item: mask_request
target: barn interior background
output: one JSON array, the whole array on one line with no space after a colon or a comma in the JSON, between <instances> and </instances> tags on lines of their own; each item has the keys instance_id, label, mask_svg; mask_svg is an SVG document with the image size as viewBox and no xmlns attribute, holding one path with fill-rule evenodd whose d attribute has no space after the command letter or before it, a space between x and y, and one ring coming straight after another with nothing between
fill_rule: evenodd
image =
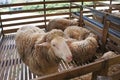
<instances>
[{"instance_id":1,"label":"barn interior background","mask_svg":"<svg viewBox=\"0 0 120 80\"><path fill-rule=\"evenodd\" d=\"M33 79L46 80L50 80L75 79L81 80L81 77L78 77L92 72L92 79L95 80L98 76L98 75L102 76L106 76L110 78L112 78L112 80L119 80L120 70L114 74L112 75L107 76L106 73L107 70L110 65L116 64L120 63L120 55L119 57L120 49L120 14L115 14L114 16L114 13L120 13L120 1L118 0L114 1L110 0L81 0L42 0L36 1L30 0L32 1L26 0L19 1L13 0L3 0L5 1L0 0L0 80L28 80ZM100 39L99 42L102 47L101 52L105 50L105 49L109 49L114 51L118 53L118 55L119 56L108 59L102 60L95 62L90 62L83 64L80 66L76 66L75 68L69 69L69 65L64 64L64 62L61 62L61 69L64 69L58 73L48 75L40 77L37 76L31 73L26 65L22 63L22 62L18 55L15 44L14 37L17 30L24 25L33 24L40 28L45 28L47 25L49 20L53 18L57 18L61 17L69 19L78 19L80 24L79 25L87 28L92 31L99 36Z\"/></svg>"}]
</instances>

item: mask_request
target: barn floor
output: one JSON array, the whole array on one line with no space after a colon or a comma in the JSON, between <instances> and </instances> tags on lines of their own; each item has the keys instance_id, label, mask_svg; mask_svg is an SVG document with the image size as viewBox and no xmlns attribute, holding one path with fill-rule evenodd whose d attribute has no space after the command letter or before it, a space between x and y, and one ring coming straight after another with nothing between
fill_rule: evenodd
<instances>
[{"instance_id":1,"label":"barn floor","mask_svg":"<svg viewBox=\"0 0 120 80\"><path fill-rule=\"evenodd\" d=\"M14 35L8 35L4 36L3 40L0 46L0 80L27 80L32 79L38 77L34 75L29 71L28 67L24 66L26 65L22 63L21 59L20 59L16 49L14 37Z\"/></svg>"},{"instance_id":2,"label":"barn floor","mask_svg":"<svg viewBox=\"0 0 120 80\"><path fill-rule=\"evenodd\" d=\"M23 63L19 57L18 53L16 49L15 42L14 37L15 39L15 35L5 35L2 41L2 43L0 43L0 80L28 80L39 77L35 75L30 72L27 66ZM60 66L58 70L59 72L65 70L78 66L73 62L70 64L66 64L62 61L61 60ZM87 79L81 79L79 76L78 78L70 79L73 80L89 80Z\"/></svg>"}]
</instances>

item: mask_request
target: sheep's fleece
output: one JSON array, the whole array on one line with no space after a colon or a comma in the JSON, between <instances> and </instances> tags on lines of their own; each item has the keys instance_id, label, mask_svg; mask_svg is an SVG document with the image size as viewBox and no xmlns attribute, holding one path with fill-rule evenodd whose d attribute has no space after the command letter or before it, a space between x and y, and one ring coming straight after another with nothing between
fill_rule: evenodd
<instances>
[{"instance_id":1,"label":"sheep's fleece","mask_svg":"<svg viewBox=\"0 0 120 80\"><path fill-rule=\"evenodd\" d=\"M58 70L58 66L60 61L60 59L59 59L55 56L53 51L50 46L46 41L46 37L45 39L46 33L45 34L44 30L38 28L33 26L26 26L21 28L17 31L16 38L16 44L20 57L24 63L28 66L31 71L32 72L37 75L38 75L38 76L52 73L57 71ZM40 42L42 45L43 46L39 46ZM41 50L43 51L40 51ZM41 53L43 54L40 54Z\"/></svg>"},{"instance_id":2,"label":"sheep's fleece","mask_svg":"<svg viewBox=\"0 0 120 80\"><path fill-rule=\"evenodd\" d=\"M71 20L63 18L54 18L56 19L51 19L48 24L46 28L46 31L49 31L53 29L61 29L63 31L69 26L77 26L78 24L79 23L75 20Z\"/></svg>"}]
</instances>

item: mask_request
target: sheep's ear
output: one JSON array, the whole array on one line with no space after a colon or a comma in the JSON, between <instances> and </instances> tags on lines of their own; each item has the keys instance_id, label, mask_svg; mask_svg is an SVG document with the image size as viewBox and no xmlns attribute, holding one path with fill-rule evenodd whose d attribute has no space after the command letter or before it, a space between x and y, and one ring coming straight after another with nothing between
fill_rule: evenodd
<instances>
[{"instance_id":1,"label":"sheep's ear","mask_svg":"<svg viewBox=\"0 0 120 80\"><path fill-rule=\"evenodd\" d=\"M50 46L47 42L43 42L45 43L37 44L35 46L35 52L36 56L38 53L40 57L40 54L42 56L46 55L46 52L47 54L50 47Z\"/></svg>"},{"instance_id":2,"label":"sheep's ear","mask_svg":"<svg viewBox=\"0 0 120 80\"><path fill-rule=\"evenodd\" d=\"M35 48L46 48L50 47L50 44L47 42L46 42L39 44L35 44Z\"/></svg>"}]
</instances>

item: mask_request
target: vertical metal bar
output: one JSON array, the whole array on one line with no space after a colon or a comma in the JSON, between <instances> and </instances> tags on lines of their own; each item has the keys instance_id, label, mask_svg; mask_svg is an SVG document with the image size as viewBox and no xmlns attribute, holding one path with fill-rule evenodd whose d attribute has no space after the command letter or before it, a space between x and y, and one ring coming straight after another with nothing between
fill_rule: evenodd
<instances>
[{"instance_id":1,"label":"vertical metal bar","mask_svg":"<svg viewBox=\"0 0 120 80\"><path fill-rule=\"evenodd\" d=\"M22 64L23 63L19 64L19 70L20 68L19 76L19 80L23 80L22 77L23 77L22 74Z\"/></svg>"},{"instance_id":2,"label":"vertical metal bar","mask_svg":"<svg viewBox=\"0 0 120 80\"><path fill-rule=\"evenodd\" d=\"M64 70L67 70L68 69L63 60L62 61L61 59L62 65L64 68Z\"/></svg>"},{"instance_id":3,"label":"vertical metal bar","mask_svg":"<svg viewBox=\"0 0 120 80\"><path fill-rule=\"evenodd\" d=\"M1 30L0 37L3 36L4 36L2 24L2 22L1 18L2 20L1 15L0 13L0 26Z\"/></svg>"},{"instance_id":4,"label":"vertical metal bar","mask_svg":"<svg viewBox=\"0 0 120 80\"><path fill-rule=\"evenodd\" d=\"M112 8L111 3L112 5L112 0L110 0L109 12L110 14L112 12Z\"/></svg>"},{"instance_id":5,"label":"vertical metal bar","mask_svg":"<svg viewBox=\"0 0 120 80\"><path fill-rule=\"evenodd\" d=\"M80 6L80 11L79 22L79 26L83 27L83 8L84 7ZM84 5L84 2L82 0L81 4Z\"/></svg>"},{"instance_id":6,"label":"vertical metal bar","mask_svg":"<svg viewBox=\"0 0 120 80\"><path fill-rule=\"evenodd\" d=\"M44 16L45 28L47 26L46 23L46 2L47 1L43 0L44 2Z\"/></svg>"},{"instance_id":7,"label":"vertical metal bar","mask_svg":"<svg viewBox=\"0 0 120 80\"><path fill-rule=\"evenodd\" d=\"M110 25L110 21L105 21L103 30L102 37L102 48L104 53L105 49L105 47L107 40L108 35L107 37L108 34L109 27Z\"/></svg>"},{"instance_id":8,"label":"vertical metal bar","mask_svg":"<svg viewBox=\"0 0 120 80\"><path fill-rule=\"evenodd\" d=\"M25 75L26 77L25 70L25 65L24 62L22 67L23 73L22 74L23 76L23 80L26 80Z\"/></svg>"},{"instance_id":9,"label":"vertical metal bar","mask_svg":"<svg viewBox=\"0 0 120 80\"><path fill-rule=\"evenodd\" d=\"M96 9L96 4L95 0L93 2L93 8ZM93 14L93 19L96 19L95 14L91 13Z\"/></svg>"},{"instance_id":10,"label":"vertical metal bar","mask_svg":"<svg viewBox=\"0 0 120 80\"><path fill-rule=\"evenodd\" d=\"M93 2L93 8L96 9L96 5L95 0Z\"/></svg>"},{"instance_id":11,"label":"vertical metal bar","mask_svg":"<svg viewBox=\"0 0 120 80\"><path fill-rule=\"evenodd\" d=\"M26 67L27 69L27 80L30 80L29 69L30 68Z\"/></svg>"},{"instance_id":12,"label":"vertical metal bar","mask_svg":"<svg viewBox=\"0 0 120 80\"><path fill-rule=\"evenodd\" d=\"M69 5L70 3L69 8L69 19L71 19L71 15L72 11L71 13L72 2L70 1Z\"/></svg>"}]
</instances>

